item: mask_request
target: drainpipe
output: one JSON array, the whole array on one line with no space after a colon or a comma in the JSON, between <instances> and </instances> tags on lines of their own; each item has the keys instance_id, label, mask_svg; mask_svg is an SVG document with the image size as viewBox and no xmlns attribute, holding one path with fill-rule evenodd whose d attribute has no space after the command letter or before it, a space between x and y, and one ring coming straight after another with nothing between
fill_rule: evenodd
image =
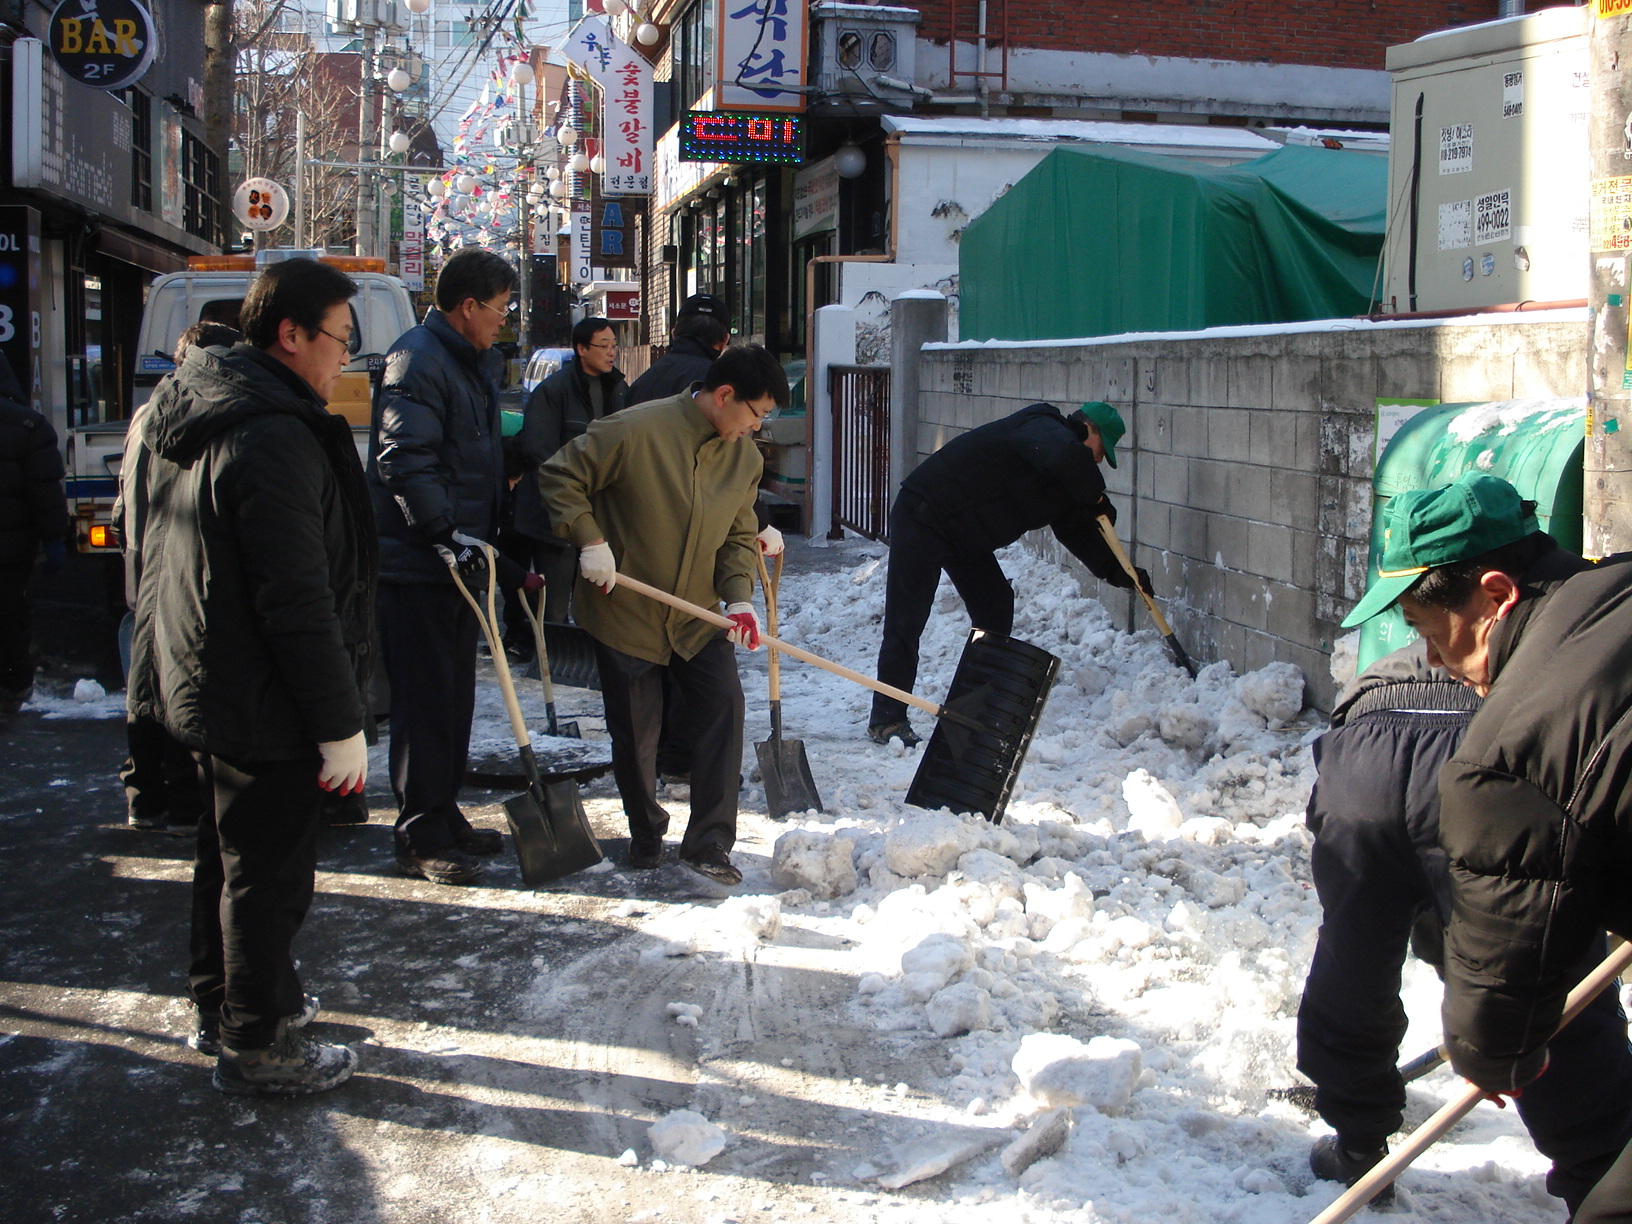
<instances>
[{"instance_id":1,"label":"drainpipe","mask_svg":"<svg viewBox=\"0 0 1632 1224\"><path fill-rule=\"evenodd\" d=\"M1524 0L1500 0L1498 18L1508 18L1524 14L1525 10Z\"/></svg>"},{"instance_id":2,"label":"drainpipe","mask_svg":"<svg viewBox=\"0 0 1632 1224\"><path fill-rule=\"evenodd\" d=\"M976 77L976 93L980 100L980 117L985 118L989 117L989 103L986 73L987 53L987 28L988 0L979 0L978 13L978 31Z\"/></svg>"}]
</instances>

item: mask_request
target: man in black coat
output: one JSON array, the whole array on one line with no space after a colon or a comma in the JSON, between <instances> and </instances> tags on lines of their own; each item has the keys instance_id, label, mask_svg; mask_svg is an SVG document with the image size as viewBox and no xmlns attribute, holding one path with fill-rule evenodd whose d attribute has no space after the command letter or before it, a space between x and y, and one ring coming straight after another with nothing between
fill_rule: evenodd
<instances>
[{"instance_id":1,"label":"man in black coat","mask_svg":"<svg viewBox=\"0 0 1632 1224\"><path fill-rule=\"evenodd\" d=\"M1425 643L1420 640L1377 661L1340 695L1329 729L1313 747L1319 775L1308 806L1313 877L1324 915L1297 1019L1298 1066L1316 1084L1315 1109L1336 1133L1317 1140L1310 1157L1311 1170L1320 1178L1351 1184L1387 1154L1387 1139L1402 1125L1407 1090L1396 1063L1407 1023L1399 992L1408 946L1438 970L1443 964L1443 930L1450 914L1450 884L1445 855L1439 846L1438 772L1456 750L1481 701L1476 693L1427 661ZM1553 1161L1547 1187L1574 1211L1632 1134L1632 1059L1617 998L1607 991L1553 1042L1553 1066L1516 1104L1538 1150ZM1603 954L1600 939L1589 961Z\"/></svg>"},{"instance_id":2,"label":"man in black coat","mask_svg":"<svg viewBox=\"0 0 1632 1224\"><path fill-rule=\"evenodd\" d=\"M307 259L273 264L251 287L242 307L244 345L189 350L180 369L160 386L146 416L145 510L128 694L130 716L153 718L200 755L213 796L200 821L194 869L190 992L199 1012L201 1047L219 1048L213 1084L227 1093L310 1093L332 1088L352 1075L355 1052L308 1038L301 1027L316 1013L302 992L290 949L313 896L321 790L360 791L366 777L367 679L377 556L367 495L348 424L324 407L352 347L354 282L337 270Z\"/></svg>"},{"instance_id":3,"label":"man in black coat","mask_svg":"<svg viewBox=\"0 0 1632 1224\"><path fill-rule=\"evenodd\" d=\"M1453 1068L1488 1093L1514 1093L1547 1072L1566 995L1598 948L1603 931L1632 937L1632 777L1632 556L1616 556L1595 565L1561 549L1536 527L1533 510L1505 480L1474 472L1443 488L1398 494L1389 504L1387 538L1378 577L1344 625L1358 624L1397 602L1407 622L1426 640L1426 656L1485 698L1459 747L1440 772L1440 842L1448 861L1452 911L1445 935L1445 1037ZM1632 1150L1625 1147L1573 1216L1576 1224L1632 1219ZM1624 1031L1616 1030L1616 1054L1598 1065L1595 1089L1626 1103ZM1600 1104L1583 1098L1576 1113L1588 1120ZM1626 1132L1611 1129L1603 1138L1626 1143Z\"/></svg>"},{"instance_id":4,"label":"man in black coat","mask_svg":"<svg viewBox=\"0 0 1632 1224\"><path fill-rule=\"evenodd\" d=\"M525 471L515 490L515 529L533 541L533 565L545 582L545 619L560 623L567 617L576 569L577 549L556 535L537 487L538 468L568 442L583 434L590 423L620 410L627 404L624 374L616 368L618 346L612 324L604 318L592 317L579 321L572 330L573 357L536 387L524 406L524 424L519 438Z\"/></svg>"},{"instance_id":5,"label":"man in black coat","mask_svg":"<svg viewBox=\"0 0 1632 1224\"><path fill-rule=\"evenodd\" d=\"M1111 405L1093 401L1067 416L1043 402L959 435L921 463L904 481L890 515L890 560L877 679L909 692L915 682L920 640L943 569L955 586L975 628L1006 637L1013 627L1014 594L993 553L1031 530L1049 526L1062 544L1104 582L1127 589L1133 585L1096 527L1096 516L1115 517L1098 464L1116 465L1115 446L1125 432L1125 423ZM874 695L868 733L879 744L898 737L908 748L918 743L903 703L879 693Z\"/></svg>"},{"instance_id":6,"label":"man in black coat","mask_svg":"<svg viewBox=\"0 0 1632 1224\"><path fill-rule=\"evenodd\" d=\"M44 416L27 405L23 393L4 358L0 356L0 730L33 692L34 671L27 587L43 545L45 558L40 571L48 577L64 565L69 521L62 483L63 466L54 430Z\"/></svg>"},{"instance_id":7,"label":"man in black coat","mask_svg":"<svg viewBox=\"0 0 1632 1224\"><path fill-rule=\"evenodd\" d=\"M473 828L458 806L474 709L477 619L455 587L440 549L456 553L468 586L486 591L487 577L481 542L496 539L506 482L496 373L501 359L492 346L508 315L516 277L509 264L493 253L467 247L450 258L437 279L435 307L390 350L373 413L368 474L381 549L379 620L383 659L391 690L390 772L399 813L396 825L396 864L404 874L444 884L470 884L482 873L476 856L500 853L503 839L496 830ZM498 581L508 591L528 585L516 563L500 558Z\"/></svg>"},{"instance_id":8,"label":"man in black coat","mask_svg":"<svg viewBox=\"0 0 1632 1224\"><path fill-rule=\"evenodd\" d=\"M730 342L729 326L714 313L683 313L678 316L671 331L671 341L667 352L649 367L629 388L627 402L631 406L676 395L703 380L716 357Z\"/></svg>"}]
</instances>

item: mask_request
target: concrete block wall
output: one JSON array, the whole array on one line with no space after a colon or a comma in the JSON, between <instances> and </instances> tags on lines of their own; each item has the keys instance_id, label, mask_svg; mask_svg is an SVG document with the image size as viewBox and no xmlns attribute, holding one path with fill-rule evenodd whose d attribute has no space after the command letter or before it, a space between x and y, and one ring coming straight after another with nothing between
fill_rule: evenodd
<instances>
[{"instance_id":1,"label":"concrete block wall","mask_svg":"<svg viewBox=\"0 0 1632 1224\"><path fill-rule=\"evenodd\" d=\"M1379 398L1464 402L1581 395L1587 383L1585 314L1529 317L1512 315L1433 323L1314 325L1301 329L1226 329L1166 338L1041 345L930 345L923 350L919 381L919 454L927 455L958 433L1041 400L1067 408L1095 398L1114 403L1130 424L1117 471L1106 470L1122 536L1136 562L1150 571L1174 631L1197 661L1227 659L1239 673L1282 659L1303 668L1312 704L1329 712L1334 694L1328 661L1341 621L1363 592L1369 542L1376 403ZM1045 531L1028 537L1028 545L1078 568L1085 586L1131 628L1149 624L1142 604L1092 578Z\"/></svg>"}]
</instances>

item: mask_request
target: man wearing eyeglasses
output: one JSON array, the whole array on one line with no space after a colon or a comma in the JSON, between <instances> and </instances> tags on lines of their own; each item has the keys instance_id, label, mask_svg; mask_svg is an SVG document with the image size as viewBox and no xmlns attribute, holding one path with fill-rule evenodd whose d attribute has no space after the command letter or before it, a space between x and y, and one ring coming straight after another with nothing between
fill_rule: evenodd
<instances>
[{"instance_id":1,"label":"man wearing eyeglasses","mask_svg":"<svg viewBox=\"0 0 1632 1224\"><path fill-rule=\"evenodd\" d=\"M623 409L626 401L625 377L616 367L619 349L611 322L592 316L577 323L572 330L574 357L535 387L525 406L521 448L526 470L515 492L515 529L534 542L533 565L545 581L546 598L545 619L561 623L568 613L577 549L554 533L548 512L538 492L536 474L540 466L568 442L584 433L590 423Z\"/></svg>"},{"instance_id":2,"label":"man wearing eyeglasses","mask_svg":"<svg viewBox=\"0 0 1632 1224\"><path fill-rule=\"evenodd\" d=\"M473 828L458 806L474 707L477 619L454 585L438 548L455 553L467 585L485 589L488 579L481 542L496 539L505 484L497 374L500 358L493 345L508 317L517 276L508 263L493 253L469 247L451 256L437 279L435 308L393 344L374 408L369 471L381 550L379 617L384 665L391 689L390 777L399 812L396 824L396 864L407 875L449 885L470 884L482 874L479 857L500 853L503 838L496 830ZM513 562L500 558L498 580L502 590L521 589L528 578Z\"/></svg>"},{"instance_id":3,"label":"man wearing eyeglasses","mask_svg":"<svg viewBox=\"0 0 1632 1224\"><path fill-rule=\"evenodd\" d=\"M732 886L743 878L729 856L735 841L744 702L733 646L759 646L758 626L751 602L757 545L755 505L763 464L751 436L788 396L787 378L775 358L759 345L726 348L698 386L594 423L542 465L537 484L558 533L581 548L574 616L595 639L615 779L630 827L629 866L650 870L662 863L669 815L655 797L657 748L665 677L676 681L697 734L691 781L691 816L679 848L680 862L711 881ZM735 627L727 633L617 584L619 572L707 607L724 607Z\"/></svg>"},{"instance_id":4,"label":"man wearing eyeglasses","mask_svg":"<svg viewBox=\"0 0 1632 1224\"><path fill-rule=\"evenodd\" d=\"M198 755L213 796L200 817L193 880L190 992L199 1014L194 1049L218 1051L213 1085L231 1094L307 1094L332 1088L353 1074L355 1052L304 1035L317 1007L302 992L291 949L313 895L321 794L361 792L366 776L367 683L377 554L372 511L348 423L324 407L350 355L355 283L338 270L304 258L273 264L251 287L240 312L246 344L192 348L155 394L144 417L143 521L128 693L129 716L153 719Z\"/></svg>"}]
</instances>

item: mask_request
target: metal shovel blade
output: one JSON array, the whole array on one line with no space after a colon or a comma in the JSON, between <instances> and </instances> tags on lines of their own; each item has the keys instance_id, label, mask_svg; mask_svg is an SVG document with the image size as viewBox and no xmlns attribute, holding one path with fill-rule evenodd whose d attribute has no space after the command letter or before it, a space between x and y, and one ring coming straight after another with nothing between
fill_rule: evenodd
<instances>
[{"instance_id":1,"label":"metal shovel blade","mask_svg":"<svg viewBox=\"0 0 1632 1224\"><path fill-rule=\"evenodd\" d=\"M797 812L824 810L810 767L803 742L781 738L778 717L773 720L772 739L756 744L756 753L764 786L768 813L772 819L782 820Z\"/></svg>"},{"instance_id":2,"label":"metal shovel blade","mask_svg":"<svg viewBox=\"0 0 1632 1224\"><path fill-rule=\"evenodd\" d=\"M533 888L596 865L604 857L588 823L577 785L568 779L531 788L505 801L504 806L524 882Z\"/></svg>"}]
</instances>

